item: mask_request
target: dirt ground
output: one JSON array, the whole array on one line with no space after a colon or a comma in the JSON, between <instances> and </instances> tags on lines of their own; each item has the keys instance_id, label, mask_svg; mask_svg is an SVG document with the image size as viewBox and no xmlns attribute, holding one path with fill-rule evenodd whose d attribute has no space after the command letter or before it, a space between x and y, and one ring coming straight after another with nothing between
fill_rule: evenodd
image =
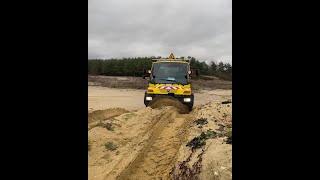
<instances>
[{"instance_id":1,"label":"dirt ground","mask_svg":"<svg viewBox=\"0 0 320 180\"><path fill-rule=\"evenodd\" d=\"M124 108L131 111L140 109L145 107L143 102L144 94L145 90L133 89L120 89L112 88L97 86L88 86L88 104L89 112L96 110L101 110L118 107ZM195 92L195 106L203 104L210 102L220 101L227 97L230 97L232 90L225 90L218 89L214 90L204 90L200 92Z\"/></svg>"},{"instance_id":2,"label":"dirt ground","mask_svg":"<svg viewBox=\"0 0 320 180\"><path fill-rule=\"evenodd\" d=\"M94 110L103 110L105 109L119 107L124 108L128 110L136 110L145 107L143 103L144 94L144 90L124 89L118 89L105 87L97 86L88 86L88 100L89 112L90 112Z\"/></svg>"},{"instance_id":3,"label":"dirt ground","mask_svg":"<svg viewBox=\"0 0 320 180\"><path fill-rule=\"evenodd\" d=\"M144 90L114 89L105 87L93 86L88 86L89 90L88 103L89 108L88 131L89 138L88 147L89 165L89 180L120 179L217 179L226 180L232 179L232 168L231 163L232 155L232 146L227 140L231 138L228 134L232 128L232 97L231 90L208 90L195 93L195 104L193 110L187 114L180 114L177 108L170 106L153 109L149 107L145 107L143 103Z\"/></svg>"}]
</instances>

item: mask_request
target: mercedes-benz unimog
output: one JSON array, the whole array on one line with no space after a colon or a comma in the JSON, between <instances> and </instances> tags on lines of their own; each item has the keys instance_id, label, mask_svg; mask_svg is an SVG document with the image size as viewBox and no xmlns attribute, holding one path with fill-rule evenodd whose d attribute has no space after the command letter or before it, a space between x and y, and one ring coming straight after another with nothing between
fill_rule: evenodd
<instances>
[{"instance_id":1,"label":"mercedes-benz unimog","mask_svg":"<svg viewBox=\"0 0 320 180\"><path fill-rule=\"evenodd\" d=\"M146 71L143 78L148 77L149 80L147 89L145 93L144 99L144 103L147 107L155 98L160 97L169 96L174 98L178 100L182 103L188 106L188 107L191 112L194 102L194 95L192 91L191 82L190 84L191 75L194 74L190 67L190 61L183 58L175 58L172 52L169 57L165 58L153 59L151 70Z\"/></svg>"}]
</instances>

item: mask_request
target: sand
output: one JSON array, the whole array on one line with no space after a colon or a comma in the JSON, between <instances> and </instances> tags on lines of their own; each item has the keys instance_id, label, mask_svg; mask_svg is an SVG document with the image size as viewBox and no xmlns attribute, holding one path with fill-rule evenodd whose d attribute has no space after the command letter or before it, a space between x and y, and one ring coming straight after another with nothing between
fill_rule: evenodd
<instances>
[{"instance_id":1,"label":"sand","mask_svg":"<svg viewBox=\"0 0 320 180\"><path fill-rule=\"evenodd\" d=\"M232 117L232 103L222 104L221 102L231 99L231 90L219 90L205 91L195 94L195 104L193 110L189 113L181 115L176 107L169 106L152 109L144 106L143 102L144 90L124 90L107 88L103 87L89 86L89 121L88 125L89 147L88 155L89 157L89 180L118 179L173 179L173 177L188 177L185 179L221 179L223 180L232 179L231 155L232 149L232 145L225 143L225 137L219 137L207 140L206 145L201 148L193 150L185 145L195 137L210 129L217 131L219 124L228 125L232 125L231 121ZM200 118L206 118L208 123L199 127L193 122ZM183 169L176 168L184 162L187 162ZM193 172L189 174L185 172Z\"/></svg>"}]
</instances>

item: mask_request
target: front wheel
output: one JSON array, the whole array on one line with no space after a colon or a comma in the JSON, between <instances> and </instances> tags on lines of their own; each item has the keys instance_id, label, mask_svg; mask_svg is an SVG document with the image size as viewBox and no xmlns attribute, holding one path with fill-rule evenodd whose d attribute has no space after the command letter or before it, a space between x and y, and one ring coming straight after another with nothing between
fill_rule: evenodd
<instances>
[{"instance_id":1,"label":"front wheel","mask_svg":"<svg viewBox=\"0 0 320 180\"><path fill-rule=\"evenodd\" d=\"M194 102L194 95L193 93L190 97L191 99L191 101L188 105L189 111L192 111L193 106Z\"/></svg>"},{"instance_id":2,"label":"front wheel","mask_svg":"<svg viewBox=\"0 0 320 180\"><path fill-rule=\"evenodd\" d=\"M145 91L144 99L144 103L146 107L147 107L149 103L150 102L146 101L146 97L147 93Z\"/></svg>"}]
</instances>

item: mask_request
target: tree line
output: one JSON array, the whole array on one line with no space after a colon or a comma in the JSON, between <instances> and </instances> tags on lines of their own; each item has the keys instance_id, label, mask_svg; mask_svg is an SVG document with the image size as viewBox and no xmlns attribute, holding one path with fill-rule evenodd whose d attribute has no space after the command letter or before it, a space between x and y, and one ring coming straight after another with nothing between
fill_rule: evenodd
<instances>
[{"instance_id":1,"label":"tree line","mask_svg":"<svg viewBox=\"0 0 320 180\"><path fill-rule=\"evenodd\" d=\"M93 75L121 76L142 76L145 69L150 69L152 64L152 59L155 57L136 57L132 58L112 59L88 59L88 74ZM232 64L220 62L218 63L212 61L209 65L205 62L201 62L193 57L189 57L191 58L190 62L191 68L198 69L201 75L212 75L228 80L232 80Z\"/></svg>"}]
</instances>

